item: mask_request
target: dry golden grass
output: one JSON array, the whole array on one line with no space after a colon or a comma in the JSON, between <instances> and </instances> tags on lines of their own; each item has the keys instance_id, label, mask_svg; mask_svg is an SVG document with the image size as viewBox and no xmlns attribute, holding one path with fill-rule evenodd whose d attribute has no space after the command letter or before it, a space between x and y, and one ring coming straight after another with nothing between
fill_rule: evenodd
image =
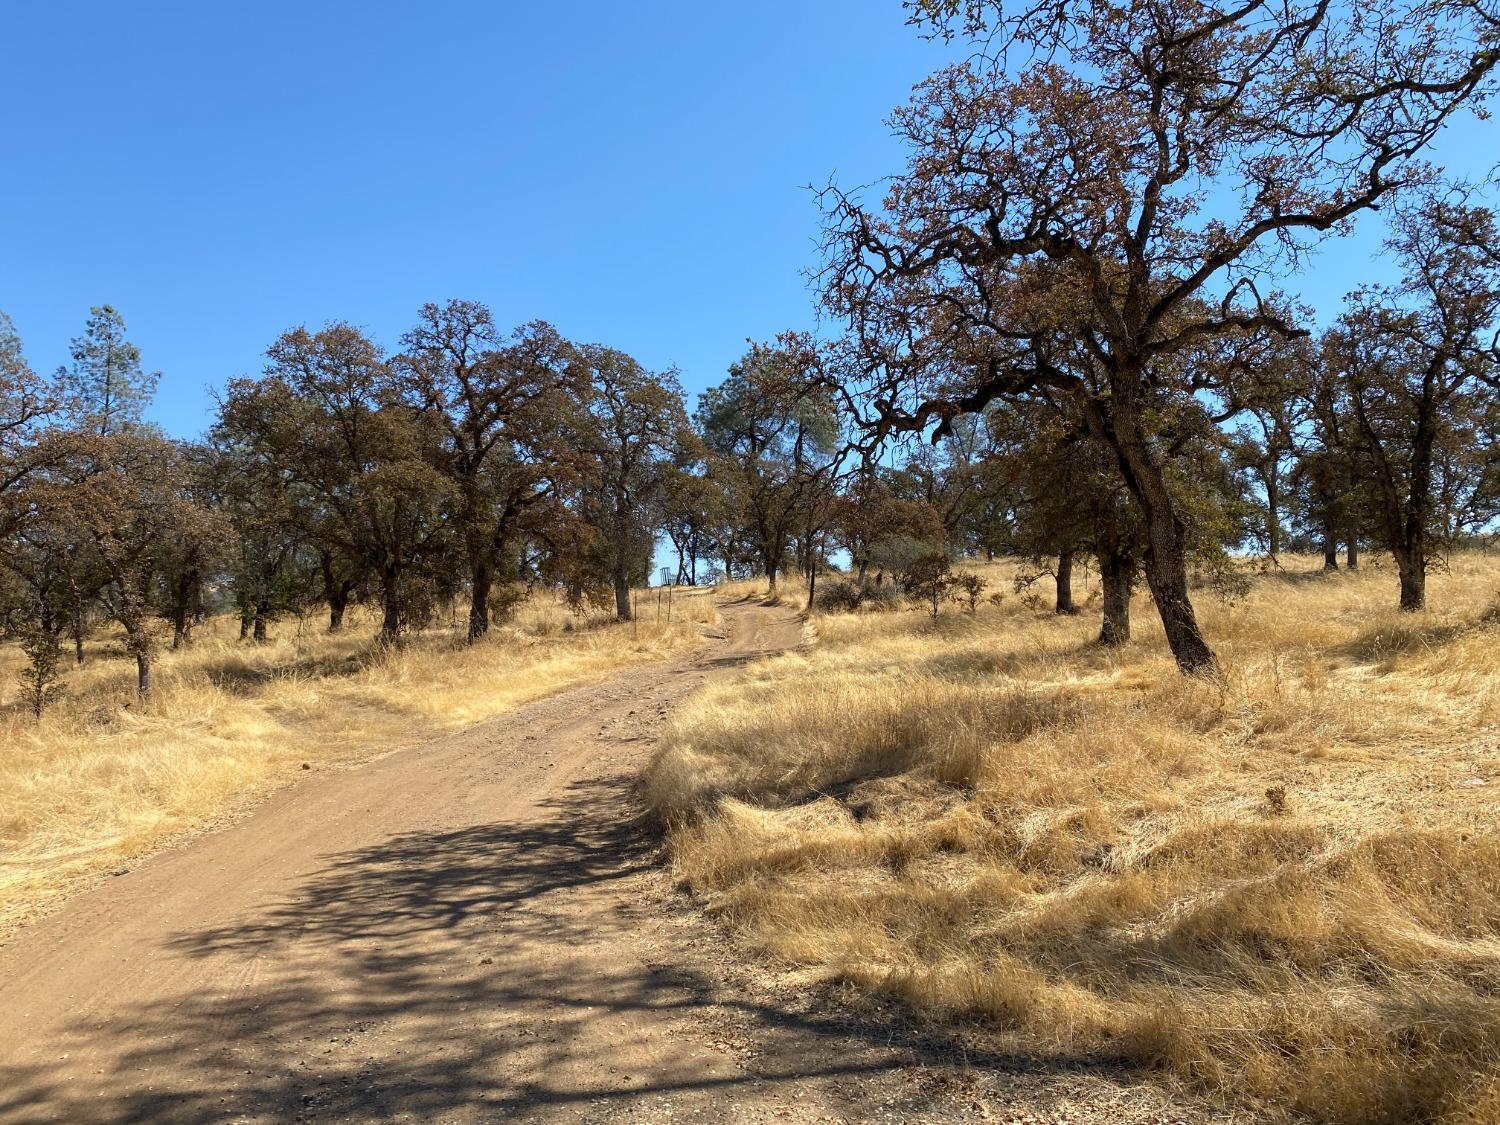
<instances>
[{"instance_id":1,"label":"dry golden grass","mask_svg":"<svg viewBox=\"0 0 1500 1125\"><path fill-rule=\"evenodd\" d=\"M216 619L200 627L193 646L161 657L154 698L143 706L134 699L134 669L112 637L98 637L84 667L65 674L66 695L38 725L14 702L21 655L10 645L0 652L0 932L43 909L82 878L159 847L178 834L204 825L298 777L302 765L357 761L476 722L571 686L603 678L622 667L675 654L699 643L702 624L716 619L712 596L678 594L672 625L656 622L643 594L639 624L614 624L599 610L578 618L551 595L530 600L484 643L469 648L455 628L421 633L400 653L382 654L372 642L376 621L354 609L344 634L328 636L319 619L278 621L265 646L238 642L238 620Z\"/></svg>"},{"instance_id":2,"label":"dry golden grass","mask_svg":"<svg viewBox=\"0 0 1500 1125\"><path fill-rule=\"evenodd\" d=\"M1147 599L1135 602L1137 641L1121 653L1094 648L1095 614L1059 619L1013 595L971 617L953 608L935 622L918 612L818 617L819 646L755 665L737 681L709 689L678 721L647 776L652 804L667 821L677 871L754 950L810 976L897 996L917 1010L1011 1049L1125 1060L1268 1117L1344 1121L1500 1121L1500 753L1500 624L1488 609L1500 584L1500 557L1465 554L1430 580L1431 613L1401 616L1389 568L1321 577L1310 560L1288 560L1286 574L1259 577L1237 605L1200 592L1201 615L1226 667L1221 682L1185 681L1176 674ZM984 568L994 589L1010 589L1006 567Z\"/></svg>"}]
</instances>

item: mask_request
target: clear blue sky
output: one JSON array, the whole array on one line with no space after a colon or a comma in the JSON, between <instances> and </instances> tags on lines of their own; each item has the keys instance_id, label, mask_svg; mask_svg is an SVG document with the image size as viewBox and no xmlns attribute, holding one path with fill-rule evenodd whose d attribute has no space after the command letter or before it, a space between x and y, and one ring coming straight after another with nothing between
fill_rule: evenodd
<instances>
[{"instance_id":1,"label":"clear blue sky","mask_svg":"<svg viewBox=\"0 0 1500 1125\"><path fill-rule=\"evenodd\" d=\"M813 324L812 300L800 271L814 261L818 216L807 183L861 184L900 170L903 152L882 121L953 49L923 41L906 25L899 0L773 0L743 5L684 3L524 5L462 0L231 4L118 1L12 4L5 15L0 91L0 305L13 316L35 368L55 369L94 303L119 307L148 367L165 372L152 417L175 435L200 433L213 410L208 388L261 368L264 348L286 327L348 318L392 346L420 303L459 295L487 302L502 325L547 318L569 337L618 345L654 368L676 363L692 391L718 381L749 338ZM1329 252L1303 292L1323 304L1369 275L1373 234ZM1495 158L1495 125L1468 123L1443 149L1457 163Z\"/></svg>"}]
</instances>

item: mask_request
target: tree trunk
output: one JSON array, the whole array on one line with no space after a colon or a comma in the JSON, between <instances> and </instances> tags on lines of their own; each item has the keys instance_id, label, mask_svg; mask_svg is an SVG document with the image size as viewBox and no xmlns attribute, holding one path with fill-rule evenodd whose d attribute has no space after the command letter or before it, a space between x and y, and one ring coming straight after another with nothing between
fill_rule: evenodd
<instances>
[{"instance_id":1,"label":"tree trunk","mask_svg":"<svg viewBox=\"0 0 1500 1125\"><path fill-rule=\"evenodd\" d=\"M868 556L861 556L858 561L857 572L857 583L858 587L862 592L866 587L868 574L869 562Z\"/></svg>"},{"instance_id":2,"label":"tree trunk","mask_svg":"<svg viewBox=\"0 0 1500 1125\"><path fill-rule=\"evenodd\" d=\"M1395 552L1400 580L1400 609L1404 612L1416 612L1425 608L1425 585L1429 515L1432 501L1431 492L1433 451L1436 437L1435 404L1427 400L1418 419L1417 431L1413 440L1408 488L1404 516L1398 533L1400 549Z\"/></svg>"},{"instance_id":3,"label":"tree trunk","mask_svg":"<svg viewBox=\"0 0 1500 1125\"><path fill-rule=\"evenodd\" d=\"M1395 552L1400 584L1400 610L1404 612L1416 612L1425 608L1425 553L1420 543L1414 547Z\"/></svg>"},{"instance_id":4,"label":"tree trunk","mask_svg":"<svg viewBox=\"0 0 1500 1125\"><path fill-rule=\"evenodd\" d=\"M185 571L177 576L173 589L170 616L173 627L172 651L178 651L190 638L191 618L197 579L196 573L189 571Z\"/></svg>"},{"instance_id":5,"label":"tree trunk","mask_svg":"<svg viewBox=\"0 0 1500 1125\"><path fill-rule=\"evenodd\" d=\"M152 665L149 653L142 651L137 651L136 656L138 687L138 697L142 700L150 699L152 691Z\"/></svg>"},{"instance_id":6,"label":"tree trunk","mask_svg":"<svg viewBox=\"0 0 1500 1125\"><path fill-rule=\"evenodd\" d=\"M253 640L260 645L267 642L267 621L270 610L270 606L267 600L263 599L256 602L253 621Z\"/></svg>"},{"instance_id":7,"label":"tree trunk","mask_svg":"<svg viewBox=\"0 0 1500 1125\"><path fill-rule=\"evenodd\" d=\"M769 595L773 597L777 594L777 567L775 563L768 561L766 565L769 588Z\"/></svg>"},{"instance_id":8,"label":"tree trunk","mask_svg":"<svg viewBox=\"0 0 1500 1125\"><path fill-rule=\"evenodd\" d=\"M1269 558L1274 561L1279 557L1281 532L1279 510L1279 489L1274 477L1268 474L1265 481L1267 504L1267 545Z\"/></svg>"},{"instance_id":9,"label":"tree trunk","mask_svg":"<svg viewBox=\"0 0 1500 1125\"><path fill-rule=\"evenodd\" d=\"M68 586L70 602L68 613L68 628L74 643L76 664L81 667L85 661L84 645L86 629L84 602L74 580L69 577Z\"/></svg>"},{"instance_id":10,"label":"tree trunk","mask_svg":"<svg viewBox=\"0 0 1500 1125\"><path fill-rule=\"evenodd\" d=\"M337 633L342 630L344 616L348 600L348 589L342 584L328 595L329 615L329 623L328 632Z\"/></svg>"},{"instance_id":11,"label":"tree trunk","mask_svg":"<svg viewBox=\"0 0 1500 1125\"><path fill-rule=\"evenodd\" d=\"M616 601L617 620L628 621L632 619L632 610L630 600L630 586L628 574L623 568L617 568L613 577L613 582Z\"/></svg>"},{"instance_id":12,"label":"tree trunk","mask_svg":"<svg viewBox=\"0 0 1500 1125\"><path fill-rule=\"evenodd\" d=\"M1159 454L1152 448L1131 406L1123 403L1116 405L1113 434L1126 483L1142 508L1148 537L1144 572L1174 658L1183 674L1195 674L1212 670L1217 662L1201 631L1189 596L1185 529L1174 505ZM1127 372L1122 384L1137 378Z\"/></svg>"},{"instance_id":13,"label":"tree trunk","mask_svg":"<svg viewBox=\"0 0 1500 1125\"><path fill-rule=\"evenodd\" d=\"M478 562L471 564L471 594L468 623L467 639L471 645L487 635L491 624L489 607L492 585L492 573L487 563Z\"/></svg>"},{"instance_id":14,"label":"tree trunk","mask_svg":"<svg viewBox=\"0 0 1500 1125\"><path fill-rule=\"evenodd\" d=\"M1098 559L1102 584L1103 616L1099 641L1103 646L1116 647L1126 644L1130 638L1130 603L1135 580L1136 562L1130 554L1125 552L1101 552Z\"/></svg>"},{"instance_id":15,"label":"tree trunk","mask_svg":"<svg viewBox=\"0 0 1500 1125\"><path fill-rule=\"evenodd\" d=\"M813 611L816 589L816 584L819 554L816 534L810 534L809 539L807 578L807 604L806 609L809 614Z\"/></svg>"},{"instance_id":16,"label":"tree trunk","mask_svg":"<svg viewBox=\"0 0 1500 1125\"><path fill-rule=\"evenodd\" d=\"M1216 663L1214 654L1201 633L1189 596L1186 553L1183 547L1180 527L1168 530L1158 526L1153 530L1148 527L1152 544L1146 559L1146 580L1155 602L1172 652L1180 670L1188 675L1211 670ZM1160 525L1161 520L1149 521Z\"/></svg>"},{"instance_id":17,"label":"tree trunk","mask_svg":"<svg viewBox=\"0 0 1500 1125\"><path fill-rule=\"evenodd\" d=\"M399 571L389 568L383 568L381 573L382 603L383 610L381 630L378 636L379 643L384 647L399 647L401 638L401 624L400 579Z\"/></svg>"},{"instance_id":18,"label":"tree trunk","mask_svg":"<svg viewBox=\"0 0 1500 1125\"><path fill-rule=\"evenodd\" d=\"M1073 552L1071 548L1059 552L1056 570L1056 588L1055 613L1061 615L1072 615L1078 612L1072 596L1072 578Z\"/></svg>"},{"instance_id":19,"label":"tree trunk","mask_svg":"<svg viewBox=\"0 0 1500 1125\"><path fill-rule=\"evenodd\" d=\"M1325 521L1323 529L1323 541L1324 571L1335 571L1339 569L1338 558L1338 540L1330 519Z\"/></svg>"},{"instance_id":20,"label":"tree trunk","mask_svg":"<svg viewBox=\"0 0 1500 1125\"><path fill-rule=\"evenodd\" d=\"M1404 502L1383 448L1362 411L1357 415L1376 455L1379 472L1375 475L1381 500L1384 537L1397 565L1400 587L1400 611L1415 612L1425 608L1425 582L1432 475L1432 456L1436 436L1435 401L1424 398L1419 405L1416 431L1411 444L1409 474Z\"/></svg>"},{"instance_id":21,"label":"tree trunk","mask_svg":"<svg viewBox=\"0 0 1500 1125\"><path fill-rule=\"evenodd\" d=\"M1359 554L1358 539L1356 533L1350 532L1346 541L1346 570L1353 571L1358 570Z\"/></svg>"},{"instance_id":22,"label":"tree trunk","mask_svg":"<svg viewBox=\"0 0 1500 1125\"><path fill-rule=\"evenodd\" d=\"M253 618L252 613L247 609L242 609L240 616L239 640L244 642L249 636Z\"/></svg>"},{"instance_id":23,"label":"tree trunk","mask_svg":"<svg viewBox=\"0 0 1500 1125\"><path fill-rule=\"evenodd\" d=\"M352 586L351 582L338 580L334 572L332 554L326 551L320 551L320 566L323 578L324 596L329 608L329 633L337 633L342 629L343 619Z\"/></svg>"}]
</instances>

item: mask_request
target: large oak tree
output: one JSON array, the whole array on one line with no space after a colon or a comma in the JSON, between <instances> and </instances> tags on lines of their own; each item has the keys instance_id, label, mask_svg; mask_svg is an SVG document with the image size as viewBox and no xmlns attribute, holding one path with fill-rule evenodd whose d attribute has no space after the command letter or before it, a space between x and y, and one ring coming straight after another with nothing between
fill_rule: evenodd
<instances>
[{"instance_id":1,"label":"large oak tree","mask_svg":"<svg viewBox=\"0 0 1500 1125\"><path fill-rule=\"evenodd\" d=\"M486 634L491 624L490 601L496 573L505 564L529 518L549 508L560 484L577 479L576 443L578 407L588 394L587 376L574 348L551 326L539 321L517 328L507 340L495 328L490 310L475 301L451 300L442 305L428 304L420 310L417 325L402 337L403 350L392 362L403 394L417 406L443 436L435 448L437 469L453 483L457 497L456 519L468 569L470 601L468 636L471 643Z\"/></svg>"},{"instance_id":2,"label":"large oak tree","mask_svg":"<svg viewBox=\"0 0 1500 1125\"><path fill-rule=\"evenodd\" d=\"M847 319L866 359L867 393L883 430L947 431L955 417L1003 397L1066 396L1113 454L1146 526L1145 574L1178 666L1191 673L1215 665L1189 599L1186 516L1169 483L1168 445L1156 419L1210 388L1185 354L1227 334L1293 328L1265 288L1270 277L1298 264L1314 241L1428 176L1420 155L1443 124L1464 105L1488 99L1500 50L1500 10L1492 0L1329 4L1307 0L1247 0L1224 7L1195 0L1054 0L1015 7L986 0L917 0L916 19L940 30L984 35L978 55L929 79L893 121L912 153L878 209L835 189L828 194L826 298ZM1072 340L1099 377L1093 379L1056 344Z\"/></svg>"}]
</instances>

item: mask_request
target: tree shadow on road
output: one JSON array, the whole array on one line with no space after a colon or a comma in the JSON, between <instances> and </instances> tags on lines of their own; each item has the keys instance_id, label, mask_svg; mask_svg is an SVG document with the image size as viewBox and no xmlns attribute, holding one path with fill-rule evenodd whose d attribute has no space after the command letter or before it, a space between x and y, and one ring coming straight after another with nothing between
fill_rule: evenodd
<instances>
[{"instance_id":1,"label":"tree shadow on road","mask_svg":"<svg viewBox=\"0 0 1500 1125\"><path fill-rule=\"evenodd\" d=\"M630 810L624 779L570 787L534 822L489 824L398 836L374 846L328 857L292 894L238 925L176 935L160 955L184 959L185 980L210 980L151 1009L81 1019L55 1053L90 1060L93 1078L63 1082L46 1067L0 1067L0 1121L429 1120L601 1119L629 1109L652 1120L652 1108L670 1104L674 1115L719 1120L734 1100L789 1086L817 1090L849 1116L917 1117L951 1094L941 1082L906 1081L877 1088L869 1078L900 1066L951 1067L953 1044L891 1018L852 1018L811 996L777 999L727 989L682 942L643 946L635 940L663 908L641 895L656 843ZM1097 1071L1095 1059L968 1056L968 1065L1019 1071ZM708 1044L723 1037L742 1045L732 1056Z\"/></svg>"}]
</instances>

